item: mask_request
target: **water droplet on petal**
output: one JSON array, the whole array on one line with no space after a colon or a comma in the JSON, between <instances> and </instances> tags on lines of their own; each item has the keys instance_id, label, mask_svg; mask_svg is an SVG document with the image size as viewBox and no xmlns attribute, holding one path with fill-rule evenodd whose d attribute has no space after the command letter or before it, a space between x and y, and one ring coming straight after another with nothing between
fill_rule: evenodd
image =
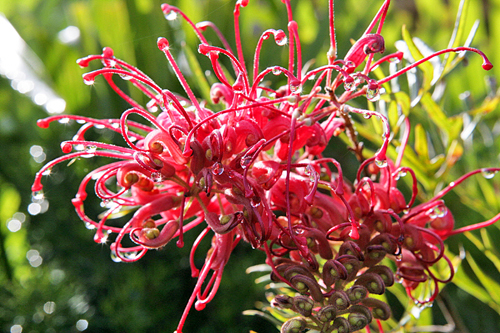
<instances>
[{"instance_id":1,"label":"water droplet on petal","mask_svg":"<svg viewBox=\"0 0 500 333\"><path fill-rule=\"evenodd\" d=\"M260 206L261 202L261 198L257 196L255 196L251 198L250 202L251 206L256 208L256 207Z\"/></svg>"},{"instance_id":2,"label":"water droplet on petal","mask_svg":"<svg viewBox=\"0 0 500 333\"><path fill-rule=\"evenodd\" d=\"M363 116L365 119L369 119L373 116L371 114L365 113L367 114L363 114Z\"/></svg>"},{"instance_id":3,"label":"water droplet on petal","mask_svg":"<svg viewBox=\"0 0 500 333\"><path fill-rule=\"evenodd\" d=\"M407 172L406 171L402 171L402 170L398 172L395 178L395 180L399 180L401 177L405 177L407 174Z\"/></svg>"},{"instance_id":4,"label":"water droplet on petal","mask_svg":"<svg viewBox=\"0 0 500 333\"><path fill-rule=\"evenodd\" d=\"M165 181L167 178L160 172L155 172L151 173L151 179L155 182L157 183Z\"/></svg>"},{"instance_id":5,"label":"water droplet on petal","mask_svg":"<svg viewBox=\"0 0 500 333\"><path fill-rule=\"evenodd\" d=\"M375 163L379 168L383 168L387 167L388 163L387 165L387 160L383 159L382 160L376 159L375 158Z\"/></svg>"},{"instance_id":6,"label":"water droplet on petal","mask_svg":"<svg viewBox=\"0 0 500 333\"><path fill-rule=\"evenodd\" d=\"M97 243L104 244L107 242L109 234L110 233L109 230L107 230L100 233L96 233L94 236L94 241Z\"/></svg>"},{"instance_id":7,"label":"water droplet on petal","mask_svg":"<svg viewBox=\"0 0 500 333\"><path fill-rule=\"evenodd\" d=\"M374 102L379 100L380 98L380 93L378 88L376 89L367 89L366 96L369 101Z\"/></svg>"},{"instance_id":8,"label":"water droplet on petal","mask_svg":"<svg viewBox=\"0 0 500 333\"><path fill-rule=\"evenodd\" d=\"M41 189L40 191L34 191L32 194L32 198L35 200L40 200L44 199L44 193Z\"/></svg>"},{"instance_id":9,"label":"water droplet on petal","mask_svg":"<svg viewBox=\"0 0 500 333\"><path fill-rule=\"evenodd\" d=\"M173 21L173 20L177 19L177 12L173 11L175 10L170 10L169 12L165 13L165 19L169 21Z\"/></svg>"},{"instance_id":10,"label":"water droplet on petal","mask_svg":"<svg viewBox=\"0 0 500 333\"><path fill-rule=\"evenodd\" d=\"M122 262L122 261L117 255L115 251L111 251L111 260L115 262Z\"/></svg>"},{"instance_id":11,"label":"water droplet on petal","mask_svg":"<svg viewBox=\"0 0 500 333\"><path fill-rule=\"evenodd\" d=\"M223 167L222 163L216 162L212 167L212 173L215 175L221 175L224 171L224 165Z\"/></svg>"},{"instance_id":12,"label":"water droplet on petal","mask_svg":"<svg viewBox=\"0 0 500 333\"><path fill-rule=\"evenodd\" d=\"M96 82L95 81L92 77L91 79L89 78L84 78L83 80L84 84L88 85L92 85Z\"/></svg>"},{"instance_id":13,"label":"water droplet on petal","mask_svg":"<svg viewBox=\"0 0 500 333\"><path fill-rule=\"evenodd\" d=\"M281 73L281 71L279 67L273 67L272 70L272 74L276 75L280 75Z\"/></svg>"},{"instance_id":14,"label":"water droplet on petal","mask_svg":"<svg viewBox=\"0 0 500 333\"><path fill-rule=\"evenodd\" d=\"M139 254L139 252L133 251L131 252L125 252L121 255L127 259L132 260L136 260L138 258Z\"/></svg>"},{"instance_id":15,"label":"water droplet on petal","mask_svg":"<svg viewBox=\"0 0 500 333\"><path fill-rule=\"evenodd\" d=\"M276 43L278 46L282 46L286 45L288 41L286 35L284 34L282 35L280 35L275 38Z\"/></svg>"},{"instance_id":16,"label":"water droplet on petal","mask_svg":"<svg viewBox=\"0 0 500 333\"><path fill-rule=\"evenodd\" d=\"M308 177L309 175L309 180L312 182L314 182L316 177L316 171L312 165L307 165L305 169L305 173Z\"/></svg>"},{"instance_id":17,"label":"water droplet on petal","mask_svg":"<svg viewBox=\"0 0 500 333\"><path fill-rule=\"evenodd\" d=\"M68 124L70 122L70 118L65 118L67 117L63 118L62 118L58 120L59 123L64 124Z\"/></svg>"},{"instance_id":18,"label":"water droplet on petal","mask_svg":"<svg viewBox=\"0 0 500 333\"><path fill-rule=\"evenodd\" d=\"M242 168L244 169L248 168L252 160L252 156L250 155L245 155L241 158L240 163Z\"/></svg>"},{"instance_id":19,"label":"water droplet on petal","mask_svg":"<svg viewBox=\"0 0 500 333\"><path fill-rule=\"evenodd\" d=\"M392 57L394 58L390 58L389 61L391 63L397 64L400 63L400 59L397 57Z\"/></svg>"},{"instance_id":20,"label":"water droplet on petal","mask_svg":"<svg viewBox=\"0 0 500 333\"><path fill-rule=\"evenodd\" d=\"M499 171L495 170L487 169L482 169L482 171L481 171L484 178L488 179L492 179L496 174Z\"/></svg>"},{"instance_id":21,"label":"water droplet on petal","mask_svg":"<svg viewBox=\"0 0 500 333\"><path fill-rule=\"evenodd\" d=\"M353 91L356 87L356 85L353 79L349 80L347 78L344 82L344 89L347 91Z\"/></svg>"},{"instance_id":22,"label":"water droplet on petal","mask_svg":"<svg viewBox=\"0 0 500 333\"><path fill-rule=\"evenodd\" d=\"M446 208L442 205L437 205L432 208L428 210L427 215L432 219L440 218L444 217L447 213L448 212Z\"/></svg>"},{"instance_id":23,"label":"water droplet on petal","mask_svg":"<svg viewBox=\"0 0 500 333\"><path fill-rule=\"evenodd\" d=\"M90 145L85 147L85 153L87 154L81 155L81 156L85 158L89 158L95 156L95 152L97 151L97 147L93 145Z\"/></svg>"},{"instance_id":24,"label":"water droplet on petal","mask_svg":"<svg viewBox=\"0 0 500 333\"><path fill-rule=\"evenodd\" d=\"M302 91L302 85L301 87L300 82L291 82L289 86L291 92L294 93L300 94Z\"/></svg>"},{"instance_id":25,"label":"water droplet on petal","mask_svg":"<svg viewBox=\"0 0 500 333\"><path fill-rule=\"evenodd\" d=\"M119 76L124 80L131 80L133 77L131 75L123 74L120 73Z\"/></svg>"},{"instance_id":26,"label":"water droplet on petal","mask_svg":"<svg viewBox=\"0 0 500 333\"><path fill-rule=\"evenodd\" d=\"M85 227L90 230L96 229L96 227L93 223L87 222L85 222Z\"/></svg>"}]
</instances>

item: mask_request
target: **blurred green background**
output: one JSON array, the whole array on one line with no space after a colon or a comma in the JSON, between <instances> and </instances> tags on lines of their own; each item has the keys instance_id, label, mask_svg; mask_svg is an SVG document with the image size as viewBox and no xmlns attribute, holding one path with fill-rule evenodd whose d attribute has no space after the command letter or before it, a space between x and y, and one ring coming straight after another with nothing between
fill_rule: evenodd
<instances>
[{"instance_id":1,"label":"blurred green background","mask_svg":"<svg viewBox=\"0 0 500 333\"><path fill-rule=\"evenodd\" d=\"M159 251L152 251L137 263L125 264L112 262L108 247L93 243L93 235L76 216L70 203L80 180L86 173L103 162L98 159L82 160L68 167L60 166L44 181L46 201L33 201L30 188L35 172L47 161L61 155L59 143L72 137L77 129L75 125L52 124L49 129L38 129L35 121L57 111L100 118L117 118L128 106L100 79L91 88L81 81L84 71L74 61L89 54L99 54L104 46L113 47L116 56L138 67L160 85L173 91L182 91L165 58L155 45L158 37L168 37L179 62L185 66L190 51L196 53L196 39L183 20L167 22L160 9L161 2L149 0L20 0L0 2L1 23L0 30L0 213L0 332L173 332L196 281L190 277L187 256L197 231L187 233L186 247L179 249L173 243ZM457 277L457 284L446 287L442 295L458 332L500 332L500 260L498 255L500 232L499 227L490 227L487 233L453 237L449 249L455 253L470 252L474 262L464 262ZM254 283L256 276L244 273L247 267L261 263L264 256L242 243L236 250L225 270L222 284L214 301L201 313L193 309L184 332L276 332L275 327L264 319L242 315L242 311L255 308L255 301L265 301L263 287ZM472 45L484 51L496 66L490 73L480 70L481 58L471 54L447 79L447 95L440 103L449 117L479 106L488 94L493 101L496 90L494 77L500 78L500 0L471 0L467 9L466 31L470 30L475 20L482 21ZM455 0L406 0L393 2L383 32L388 52L395 52L394 42L401 38L401 27L405 24L413 36L417 36L435 50L446 48L452 32L459 2ZM292 0L296 20L299 26L304 60L316 59L316 65L324 64L328 43L327 0ZM499 165L499 110L494 108L479 120L472 144L463 143L464 154L446 180L450 181L473 168ZM242 10L242 31L243 47L249 63L260 33L269 28L286 29L286 17L281 0L250 0L250 5ZM353 40L360 36L383 1L346 0L336 2L336 21L339 58L346 53ZM476 192L466 189L452 198L457 204L453 209L461 218L457 225L461 226L489 218L500 210L498 181L489 187L472 184ZM210 20L215 22L234 47L232 12L234 0L177 0L169 3L179 7L194 21ZM277 53L275 46L264 46L260 67L286 63L286 52ZM423 323L443 324L443 313L434 307ZM346 145L335 143L330 154L348 162ZM186 71L197 96L206 96L193 74ZM100 205L86 205L90 215L100 214ZM209 69L207 60L199 58L203 69ZM198 266L203 264L203 251L199 251ZM471 199L464 198L463 193L475 194ZM216 40L213 34L207 33L208 40ZM13 70L20 65L22 75ZM478 190L485 198L474 196Z\"/></svg>"}]
</instances>

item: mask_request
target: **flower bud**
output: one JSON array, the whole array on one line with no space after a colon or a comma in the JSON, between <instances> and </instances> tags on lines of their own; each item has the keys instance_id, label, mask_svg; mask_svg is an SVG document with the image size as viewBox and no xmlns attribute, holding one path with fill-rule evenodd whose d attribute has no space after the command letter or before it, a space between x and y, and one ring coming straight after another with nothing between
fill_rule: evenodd
<instances>
[{"instance_id":1,"label":"flower bud","mask_svg":"<svg viewBox=\"0 0 500 333\"><path fill-rule=\"evenodd\" d=\"M335 319L337 312L336 307L332 305L329 305L322 307L318 312L317 316L316 316L319 321L324 322L329 322Z\"/></svg>"},{"instance_id":2,"label":"flower bud","mask_svg":"<svg viewBox=\"0 0 500 333\"><path fill-rule=\"evenodd\" d=\"M304 331L306 327L307 323L306 322L303 318L297 317L298 318L293 318L285 322L282 326L280 332L283 333L299 333Z\"/></svg>"},{"instance_id":3,"label":"flower bud","mask_svg":"<svg viewBox=\"0 0 500 333\"><path fill-rule=\"evenodd\" d=\"M371 309L373 317L376 319L383 320L388 320L391 316L391 311L389 305L380 300L372 298L366 298L361 301L361 304Z\"/></svg>"},{"instance_id":4,"label":"flower bud","mask_svg":"<svg viewBox=\"0 0 500 333\"><path fill-rule=\"evenodd\" d=\"M313 307L314 307L314 301L309 297L304 295L300 295L293 298L294 311L295 310L296 311L303 316L307 317L311 316Z\"/></svg>"},{"instance_id":5,"label":"flower bud","mask_svg":"<svg viewBox=\"0 0 500 333\"><path fill-rule=\"evenodd\" d=\"M349 298L351 304L355 304L360 302L363 299L367 297L368 293L368 291L366 287L362 285L354 285L346 291L347 294Z\"/></svg>"},{"instance_id":6,"label":"flower bud","mask_svg":"<svg viewBox=\"0 0 500 333\"><path fill-rule=\"evenodd\" d=\"M352 305L349 310L348 321L351 327L352 332L363 329L365 327L372 321L372 315L370 311L367 307L360 305Z\"/></svg>"},{"instance_id":7,"label":"flower bud","mask_svg":"<svg viewBox=\"0 0 500 333\"><path fill-rule=\"evenodd\" d=\"M346 269L339 261L332 259L327 260L323 266L322 277L324 282L326 286L332 286L337 280L342 279L346 279L348 274Z\"/></svg>"},{"instance_id":8,"label":"flower bud","mask_svg":"<svg viewBox=\"0 0 500 333\"><path fill-rule=\"evenodd\" d=\"M333 305L339 311L345 310L346 309L351 305L350 302L349 297L345 291L341 290L335 290L328 300L329 304Z\"/></svg>"},{"instance_id":9,"label":"flower bud","mask_svg":"<svg viewBox=\"0 0 500 333\"><path fill-rule=\"evenodd\" d=\"M360 247L355 242L351 241L344 241L340 248L338 252L338 256L346 255L350 255L356 257L359 261L364 261L364 256Z\"/></svg>"},{"instance_id":10,"label":"flower bud","mask_svg":"<svg viewBox=\"0 0 500 333\"><path fill-rule=\"evenodd\" d=\"M346 318L342 317L336 317L333 323L331 332L343 333L347 333L351 332L351 326Z\"/></svg>"},{"instance_id":11,"label":"flower bud","mask_svg":"<svg viewBox=\"0 0 500 333\"><path fill-rule=\"evenodd\" d=\"M355 285L361 285L365 287L371 293L382 295L385 291L385 285L384 281L380 275L373 273L369 273L365 272L356 280Z\"/></svg>"},{"instance_id":12,"label":"flower bud","mask_svg":"<svg viewBox=\"0 0 500 333\"><path fill-rule=\"evenodd\" d=\"M293 307L293 298L287 295L278 295L274 297L274 298L271 302L271 306L276 308L285 309L289 309Z\"/></svg>"},{"instance_id":13,"label":"flower bud","mask_svg":"<svg viewBox=\"0 0 500 333\"><path fill-rule=\"evenodd\" d=\"M355 277L357 273L362 266L362 264L355 256L349 255L344 255L337 258L337 259L345 268L347 272L347 276L346 281L352 281Z\"/></svg>"},{"instance_id":14,"label":"flower bud","mask_svg":"<svg viewBox=\"0 0 500 333\"><path fill-rule=\"evenodd\" d=\"M365 273L374 273L380 276L384 282L385 286L388 287L393 285L395 280L393 271L388 267L383 265L378 265L372 267L368 269Z\"/></svg>"},{"instance_id":15,"label":"flower bud","mask_svg":"<svg viewBox=\"0 0 500 333\"><path fill-rule=\"evenodd\" d=\"M314 300L318 302L322 302L324 298L320 287L316 280L307 276L301 275L296 275L290 279L291 284L301 293L309 292Z\"/></svg>"},{"instance_id":16,"label":"flower bud","mask_svg":"<svg viewBox=\"0 0 500 333\"><path fill-rule=\"evenodd\" d=\"M212 212L208 212L205 216L206 221L212 230L218 234L224 234L229 232L237 226L241 220L240 213L229 214L220 216L219 214Z\"/></svg>"}]
</instances>

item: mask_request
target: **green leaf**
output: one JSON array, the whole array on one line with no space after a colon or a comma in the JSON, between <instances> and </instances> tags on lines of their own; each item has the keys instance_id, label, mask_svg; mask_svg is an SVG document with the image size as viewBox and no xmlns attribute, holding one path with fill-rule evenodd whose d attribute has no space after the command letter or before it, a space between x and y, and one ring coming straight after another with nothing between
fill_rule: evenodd
<instances>
[{"instance_id":1,"label":"green leaf","mask_svg":"<svg viewBox=\"0 0 500 333\"><path fill-rule=\"evenodd\" d=\"M465 28L466 18L468 10L470 0L461 0L460 3L456 18L454 29L447 48L452 48L460 46L461 40L462 40ZM455 52L450 52L445 56L445 60L444 73L451 71L451 64L453 60L457 55Z\"/></svg>"},{"instance_id":2,"label":"green leaf","mask_svg":"<svg viewBox=\"0 0 500 333\"><path fill-rule=\"evenodd\" d=\"M419 95L423 95L431 88L431 84L433 77L434 69L431 63L427 62L423 63L417 67L423 72L423 81L422 85L419 90ZM413 41L412 38L405 25L403 25L402 32L403 39L406 43L413 58L416 61L423 59L424 57L420 50L417 47Z\"/></svg>"},{"instance_id":3,"label":"green leaf","mask_svg":"<svg viewBox=\"0 0 500 333\"><path fill-rule=\"evenodd\" d=\"M210 103L211 103L210 90L210 86L207 80L200 64L196 56L190 48L186 45L182 45L182 49L185 53L192 74L190 82L197 88L203 99Z\"/></svg>"},{"instance_id":4,"label":"green leaf","mask_svg":"<svg viewBox=\"0 0 500 333\"><path fill-rule=\"evenodd\" d=\"M450 145L452 141L458 138L460 134L463 124L463 119L460 117L450 117L448 118L442 109L432 98L431 93L427 93L422 96L420 101L425 110L432 121L438 128L444 131L447 135L448 141L448 145Z\"/></svg>"},{"instance_id":5,"label":"green leaf","mask_svg":"<svg viewBox=\"0 0 500 333\"><path fill-rule=\"evenodd\" d=\"M419 156L423 161L428 161L429 159L429 153L427 140L427 136L425 130L421 124L417 124L415 127L415 150Z\"/></svg>"},{"instance_id":6,"label":"green leaf","mask_svg":"<svg viewBox=\"0 0 500 333\"><path fill-rule=\"evenodd\" d=\"M466 255L466 261L467 261L482 285L489 295L491 300L495 302L496 304L500 304L500 283L497 282L484 273L483 271L477 264L471 255L468 252Z\"/></svg>"}]
</instances>

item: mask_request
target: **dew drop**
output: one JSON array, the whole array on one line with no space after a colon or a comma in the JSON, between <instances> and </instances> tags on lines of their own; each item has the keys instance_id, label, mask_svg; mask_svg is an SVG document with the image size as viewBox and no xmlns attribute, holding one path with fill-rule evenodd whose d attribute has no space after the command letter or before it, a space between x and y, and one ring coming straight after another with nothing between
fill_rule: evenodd
<instances>
[{"instance_id":1,"label":"dew drop","mask_svg":"<svg viewBox=\"0 0 500 333\"><path fill-rule=\"evenodd\" d=\"M105 59L107 60L103 60L103 65L109 67L114 67L118 64L117 63L115 60Z\"/></svg>"},{"instance_id":2,"label":"dew drop","mask_svg":"<svg viewBox=\"0 0 500 333\"><path fill-rule=\"evenodd\" d=\"M160 172L155 172L151 173L151 178L154 182L159 183L165 181L167 178Z\"/></svg>"},{"instance_id":3,"label":"dew drop","mask_svg":"<svg viewBox=\"0 0 500 333\"><path fill-rule=\"evenodd\" d=\"M403 214L405 214L405 215L409 213L410 211L411 210L407 208L403 210Z\"/></svg>"},{"instance_id":4,"label":"dew drop","mask_svg":"<svg viewBox=\"0 0 500 333\"><path fill-rule=\"evenodd\" d=\"M75 121L79 124L85 124L86 122L86 121L82 119L78 119Z\"/></svg>"},{"instance_id":5,"label":"dew drop","mask_svg":"<svg viewBox=\"0 0 500 333\"><path fill-rule=\"evenodd\" d=\"M344 83L344 89L347 91L353 91L356 87L354 80L345 80Z\"/></svg>"},{"instance_id":6,"label":"dew drop","mask_svg":"<svg viewBox=\"0 0 500 333\"><path fill-rule=\"evenodd\" d=\"M171 21L176 20L178 15L176 14L178 13L173 10L170 10L169 12L165 14L165 19L169 21Z\"/></svg>"},{"instance_id":7,"label":"dew drop","mask_svg":"<svg viewBox=\"0 0 500 333\"><path fill-rule=\"evenodd\" d=\"M240 163L242 168L244 169L248 168L251 163L252 159L252 156L250 155L245 155L241 158Z\"/></svg>"},{"instance_id":8,"label":"dew drop","mask_svg":"<svg viewBox=\"0 0 500 333\"><path fill-rule=\"evenodd\" d=\"M317 75L312 74L314 75L310 75L308 78L308 80L312 80L310 81L315 80L316 76Z\"/></svg>"},{"instance_id":9,"label":"dew drop","mask_svg":"<svg viewBox=\"0 0 500 333\"><path fill-rule=\"evenodd\" d=\"M111 260L118 263L118 262L122 262L122 261L117 255L115 251L111 251Z\"/></svg>"},{"instance_id":10,"label":"dew drop","mask_svg":"<svg viewBox=\"0 0 500 333\"><path fill-rule=\"evenodd\" d=\"M40 200L44 199L44 193L41 189L40 191L34 191L32 194L32 198L35 200Z\"/></svg>"},{"instance_id":11,"label":"dew drop","mask_svg":"<svg viewBox=\"0 0 500 333\"><path fill-rule=\"evenodd\" d=\"M383 159L382 160L376 159L375 158L375 163L379 168L383 168L387 167L388 163L387 165L387 160Z\"/></svg>"},{"instance_id":12,"label":"dew drop","mask_svg":"<svg viewBox=\"0 0 500 333\"><path fill-rule=\"evenodd\" d=\"M63 118L62 118L58 120L59 123L64 124L68 124L70 122L70 118L65 118L67 117Z\"/></svg>"},{"instance_id":13,"label":"dew drop","mask_svg":"<svg viewBox=\"0 0 500 333\"><path fill-rule=\"evenodd\" d=\"M96 229L96 226L93 224L89 222L85 222L85 227L90 230L92 230Z\"/></svg>"},{"instance_id":14,"label":"dew drop","mask_svg":"<svg viewBox=\"0 0 500 333\"><path fill-rule=\"evenodd\" d=\"M85 152L90 153L88 154L93 154L97 151L97 147L93 145L90 145L85 148Z\"/></svg>"},{"instance_id":15,"label":"dew drop","mask_svg":"<svg viewBox=\"0 0 500 333\"><path fill-rule=\"evenodd\" d=\"M374 102L379 100L380 98L380 93L378 88L376 89L367 89L366 96L369 101Z\"/></svg>"},{"instance_id":16,"label":"dew drop","mask_svg":"<svg viewBox=\"0 0 500 333\"><path fill-rule=\"evenodd\" d=\"M286 35L282 35L284 36L279 36L275 38L276 43L278 46L282 46L286 45L288 41Z\"/></svg>"},{"instance_id":17,"label":"dew drop","mask_svg":"<svg viewBox=\"0 0 500 333\"><path fill-rule=\"evenodd\" d=\"M96 233L94 236L94 240L96 243L105 244L107 242L109 234L109 231L107 230L103 232L99 234L100 233Z\"/></svg>"},{"instance_id":18,"label":"dew drop","mask_svg":"<svg viewBox=\"0 0 500 333\"><path fill-rule=\"evenodd\" d=\"M482 169L482 171L481 171L484 178L488 179L492 179L496 174L499 171L495 170L487 169Z\"/></svg>"},{"instance_id":19,"label":"dew drop","mask_svg":"<svg viewBox=\"0 0 500 333\"><path fill-rule=\"evenodd\" d=\"M293 83L291 82L289 86L291 92L293 93L300 94L302 91L302 87L299 82Z\"/></svg>"},{"instance_id":20,"label":"dew drop","mask_svg":"<svg viewBox=\"0 0 500 333\"><path fill-rule=\"evenodd\" d=\"M312 166L313 165L307 165L305 169L305 173L309 178L310 181L313 182L315 181L315 177L316 171Z\"/></svg>"},{"instance_id":21,"label":"dew drop","mask_svg":"<svg viewBox=\"0 0 500 333\"><path fill-rule=\"evenodd\" d=\"M405 177L407 175L406 171L399 171L396 176L395 179L395 180L399 180L401 177Z\"/></svg>"},{"instance_id":22,"label":"dew drop","mask_svg":"<svg viewBox=\"0 0 500 333\"><path fill-rule=\"evenodd\" d=\"M400 63L400 59L397 57L392 57L394 58L390 58L389 61L391 63L396 64Z\"/></svg>"},{"instance_id":23,"label":"dew drop","mask_svg":"<svg viewBox=\"0 0 500 333\"><path fill-rule=\"evenodd\" d=\"M224 171L224 166L221 164L223 163L215 162L211 169L213 174L216 175L221 175Z\"/></svg>"},{"instance_id":24,"label":"dew drop","mask_svg":"<svg viewBox=\"0 0 500 333\"><path fill-rule=\"evenodd\" d=\"M427 215L432 219L440 218L444 217L447 213L447 211L445 207L441 205L436 205L436 206L428 210Z\"/></svg>"},{"instance_id":25,"label":"dew drop","mask_svg":"<svg viewBox=\"0 0 500 333\"><path fill-rule=\"evenodd\" d=\"M84 76L83 80L84 84L89 85L89 86L94 84L95 82L96 81L92 78L85 78Z\"/></svg>"},{"instance_id":26,"label":"dew drop","mask_svg":"<svg viewBox=\"0 0 500 333\"><path fill-rule=\"evenodd\" d=\"M139 254L139 252L133 251L131 252L125 252L123 253L123 257L124 257L130 260L136 260L138 258Z\"/></svg>"},{"instance_id":27,"label":"dew drop","mask_svg":"<svg viewBox=\"0 0 500 333\"><path fill-rule=\"evenodd\" d=\"M367 113L362 116L366 119L370 119L372 116L373 115Z\"/></svg>"},{"instance_id":28,"label":"dew drop","mask_svg":"<svg viewBox=\"0 0 500 333\"><path fill-rule=\"evenodd\" d=\"M280 75L281 73L281 71L279 67L273 67L272 70L272 74L276 75Z\"/></svg>"},{"instance_id":29,"label":"dew drop","mask_svg":"<svg viewBox=\"0 0 500 333\"><path fill-rule=\"evenodd\" d=\"M261 198L257 196L255 196L251 198L250 202L251 206L255 208L259 206L260 206L261 202Z\"/></svg>"},{"instance_id":30,"label":"dew drop","mask_svg":"<svg viewBox=\"0 0 500 333\"><path fill-rule=\"evenodd\" d=\"M131 80L133 77L131 75L123 74L119 74L120 77L124 80Z\"/></svg>"}]
</instances>

